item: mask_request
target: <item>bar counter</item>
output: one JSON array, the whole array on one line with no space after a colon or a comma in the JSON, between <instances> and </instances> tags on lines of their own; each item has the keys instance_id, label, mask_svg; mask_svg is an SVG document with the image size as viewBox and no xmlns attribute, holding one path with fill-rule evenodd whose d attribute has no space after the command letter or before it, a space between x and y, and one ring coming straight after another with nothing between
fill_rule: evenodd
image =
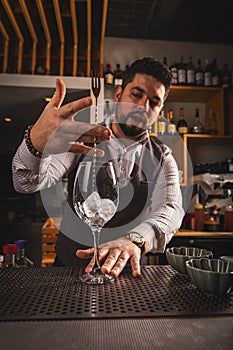
<instances>
[{"instance_id":1,"label":"bar counter","mask_svg":"<svg viewBox=\"0 0 233 350\"><path fill-rule=\"evenodd\" d=\"M82 271L69 268L40 268L8 270L4 269L0 270L0 327L1 348L6 349L20 348L27 349L59 350L64 349L126 350L137 349L206 349L232 349L233 337L233 292L223 297L210 295L198 289L187 276L180 274L167 265L142 267L142 277L134 279L128 267L113 284L98 286L89 286L80 282L78 278Z\"/></svg>"}]
</instances>

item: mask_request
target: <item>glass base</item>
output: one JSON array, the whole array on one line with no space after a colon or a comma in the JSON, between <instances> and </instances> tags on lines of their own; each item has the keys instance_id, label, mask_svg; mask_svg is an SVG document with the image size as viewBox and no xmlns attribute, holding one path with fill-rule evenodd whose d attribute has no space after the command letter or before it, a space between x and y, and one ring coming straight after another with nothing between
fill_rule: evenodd
<instances>
[{"instance_id":1,"label":"glass base","mask_svg":"<svg viewBox=\"0 0 233 350\"><path fill-rule=\"evenodd\" d=\"M98 273L97 271L92 273L87 273L80 276L79 279L82 282L91 285L100 285L114 282L114 277L110 276L111 275L101 273L100 270Z\"/></svg>"}]
</instances>

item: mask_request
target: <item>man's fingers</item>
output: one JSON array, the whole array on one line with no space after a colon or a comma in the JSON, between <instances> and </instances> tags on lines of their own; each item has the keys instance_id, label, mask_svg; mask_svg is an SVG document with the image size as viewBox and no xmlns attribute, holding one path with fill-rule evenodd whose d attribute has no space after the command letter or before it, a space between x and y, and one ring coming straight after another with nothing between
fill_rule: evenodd
<instances>
[{"instance_id":1,"label":"man's fingers","mask_svg":"<svg viewBox=\"0 0 233 350\"><path fill-rule=\"evenodd\" d=\"M91 156L94 156L95 152L94 148L80 144L80 143L73 142L68 144L71 145L68 150L69 152L81 154L87 154ZM96 149L96 156L99 157L103 157L105 153L102 150Z\"/></svg>"},{"instance_id":2,"label":"man's fingers","mask_svg":"<svg viewBox=\"0 0 233 350\"><path fill-rule=\"evenodd\" d=\"M93 256L89 264L86 266L85 271L86 273L90 273L93 269L95 265L95 260L94 256Z\"/></svg>"},{"instance_id":3,"label":"man's fingers","mask_svg":"<svg viewBox=\"0 0 233 350\"><path fill-rule=\"evenodd\" d=\"M140 266L141 250L133 243L129 241L127 249L121 245L112 247L109 247L109 244L104 244L100 246L98 253L99 261L106 259L105 260L101 268L101 271L110 275L116 278L122 272L128 261L129 261L131 266L132 272L133 277L138 277L141 275ZM78 257L85 258L92 258L90 263L88 265L85 270L87 272L91 272L95 265L94 257L93 256L94 250L95 249L91 248L86 250L78 250L76 253ZM122 237L121 241L127 242Z\"/></svg>"},{"instance_id":4,"label":"man's fingers","mask_svg":"<svg viewBox=\"0 0 233 350\"><path fill-rule=\"evenodd\" d=\"M105 258L106 258L109 252L109 248L103 248L99 247L98 252L99 261L101 261Z\"/></svg>"},{"instance_id":5,"label":"man's fingers","mask_svg":"<svg viewBox=\"0 0 233 350\"><path fill-rule=\"evenodd\" d=\"M82 122L75 121L71 120L66 120L62 125L59 131L59 133L66 133L74 136L72 140L77 140L85 142L92 142L94 141L94 137L96 137L96 141L100 142L108 140L110 140L112 133L110 129L104 126L93 124Z\"/></svg>"},{"instance_id":6,"label":"man's fingers","mask_svg":"<svg viewBox=\"0 0 233 350\"><path fill-rule=\"evenodd\" d=\"M90 249L82 250L78 250L76 251L76 255L80 258L86 259L92 257L94 253L94 248L88 248Z\"/></svg>"},{"instance_id":7,"label":"man's fingers","mask_svg":"<svg viewBox=\"0 0 233 350\"><path fill-rule=\"evenodd\" d=\"M92 258L88 265L86 266L85 271L86 273L90 273L93 269L95 266L95 259L93 253L94 255L94 248L91 248L87 250L78 250L75 254L81 258L88 258L92 257ZM101 250L102 251L98 250L98 256L100 262L107 254L108 250Z\"/></svg>"},{"instance_id":8,"label":"man's fingers","mask_svg":"<svg viewBox=\"0 0 233 350\"><path fill-rule=\"evenodd\" d=\"M86 97L69 103L61 107L58 111L58 116L61 118L66 119L70 117L72 117L78 112L84 109L85 108L89 107L92 105L93 101L91 97Z\"/></svg>"},{"instance_id":9,"label":"man's fingers","mask_svg":"<svg viewBox=\"0 0 233 350\"><path fill-rule=\"evenodd\" d=\"M132 270L132 275L135 277L137 277L141 275L140 266L140 257L136 256L138 255L133 255L130 259L130 263Z\"/></svg>"},{"instance_id":10,"label":"man's fingers","mask_svg":"<svg viewBox=\"0 0 233 350\"><path fill-rule=\"evenodd\" d=\"M81 134L80 135L79 140L85 142L92 142L94 141L94 137L96 138L96 142L100 142L110 140L112 134L111 130L106 127L102 126L97 126L93 127L92 126L92 124L89 124L89 127L88 131ZM90 130L90 127L92 127L92 128Z\"/></svg>"},{"instance_id":11,"label":"man's fingers","mask_svg":"<svg viewBox=\"0 0 233 350\"><path fill-rule=\"evenodd\" d=\"M64 83L60 78L56 79L56 90L50 102L50 106L51 105L54 107L59 108L63 101L66 94L66 87Z\"/></svg>"},{"instance_id":12,"label":"man's fingers","mask_svg":"<svg viewBox=\"0 0 233 350\"><path fill-rule=\"evenodd\" d=\"M126 264L129 257L128 254L122 261L122 254L126 255L124 252L122 253L120 249L116 248L116 249L111 250L103 265L101 269L103 273L110 273L115 277L119 275L119 274L122 270L117 273L119 266L123 265L122 269ZM125 261L126 259L126 263ZM116 270L115 268L116 266Z\"/></svg>"}]
</instances>

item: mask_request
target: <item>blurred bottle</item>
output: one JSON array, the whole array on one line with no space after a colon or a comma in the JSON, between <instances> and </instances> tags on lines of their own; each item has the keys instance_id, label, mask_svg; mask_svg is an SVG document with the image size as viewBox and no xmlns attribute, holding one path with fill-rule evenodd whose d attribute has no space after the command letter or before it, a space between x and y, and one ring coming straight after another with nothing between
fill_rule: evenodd
<instances>
[{"instance_id":1,"label":"blurred bottle","mask_svg":"<svg viewBox=\"0 0 233 350\"><path fill-rule=\"evenodd\" d=\"M195 224L194 224L196 232L197 231L203 231L204 225L204 209L202 204L200 203L196 203L194 208L194 212Z\"/></svg>"},{"instance_id":2,"label":"blurred bottle","mask_svg":"<svg viewBox=\"0 0 233 350\"><path fill-rule=\"evenodd\" d=\"M104 73L104 84L107 86L113 86L114 82L114 75L111 69L111 64L108 63L106 66L106 71Z\"/></svg>"},{"instance_id":3,"label":"blurred bottle","mask_svg":"<svg viewBox=\"0 0 233 350\"><path fill-rule=\"evenodd\" d=\"M129 64L126 64L125 67L125 71L124 69L123 74L128 70L129 66Z\"/></svg>"},{"instance_id":4,"label":"blurred bottle","mask_svg":"<svg viewBox=\"0 0 233 350\"><path fill-rule=\"evenodd\" d=\"M195 121L191 129L190 128L191 133L196 134L203 134L205 132L204 127L204 126L200 121L199 113L199 109L197 107L195 110Z\"/></svg>"},{"instance_id":5,"label":"blurred bottle","mask_svg":"<svg viewBox=\"0 0 233 350\"><path fill-rule=\"evenodd\" d=\"M0 255L0 268L4 267L3 266L4 256L2 255Z\"/></svg>"},{"instance_id":6,"label":"blurred bottle","mask_svg":"<svg viewBox=\"0 0 233 350\"><path fill-rule=\"evenodd\" d=\"M168 122L167 127L167 131L168 135L175 135L177 131L176 130L176 125L173 118L174 117L173 112L173 111L174 110L170 109L167 114L167 118Z\"/></svg>"},{"instance_id":7,"label":"blurred bottle","mask_svg":"<svg viewBox=\"0 0 233 350\"><path fill-rule=\"evenodd\" d=\"M173 85L177 85L178 83L178 71L177 64L175 63L169 67L170 70L172 74L172 80L171 84Z\"/></svg>"},{"instance_id":8,"label":"blurred bottle","mask_svg":"<svg viewBox=\"0 0 233 350\"><path fill-rule=\"evenodd\" d=\"M213 87L217 87L221 86L221 72L218 68L217 61L217 59L215 59L213 60L212 69L212 85Z\"/></svg>"},{"instance_id":9,"label":"blurred bottle","mask_svg":"<svg viewBox=\"0 0 233 350\"><path fill-rule=\"evenodd\" d=\"M19 268L18 264L15 262L16 256L16 255L18 248L16 244L7 244L3 246L4 260L2 266L2 268Z\"/></svg>"},{"instance_id":10,"label":"blurred bottle","mask_svg":"<svg viewBox=\"0 0 233 350\"><path fill-rule=\"evenodd\" d=\"M38 66L40 65L36 66L35 70L35 74L40 75L44 75L48 74L47 75L49 74L46 67L44 66Z\"/></svg>"},{"instance_id":11,"label":"blurred bottle","mask_svg":"<svg viewBox=\"0 0 233 350\"><path fill-rule=\"evenodd\" d=\"M182 136L187 133L188 133L188 125L185 119L184 118L184 109L182 108L180 108L179 116L179 120L176 127L179 134Z\"/></svg>"},{"instance_id":12,"label":"blurred bottle","mask_svg":"<svg viewBox=\"0 0 233 350\"><path fill-rule=\"evenodd\" d=\"M114 70L114 85L117 86L121 86L122 84L123 70L122 72L121 67L119 63L117 64L116 65L116 70Z\"/></svg>"},{"instance_id":13,"label":"blurred bottle","mask_svg":"<svg viewBox=\"0 0 233 350\"><path fill-rule=\"evenodd\" d=\"M111 113L110 105L110 101L107 100L105 103L104 110L104 120L106 120Z\"/></svg>"},{"instance_id":14,"label":"blurred bottle","mask_svg":"<svg viewBox=\"0 0 233 350\"><path fill-rule=\"evenodd\" d=\"M210 110L208 116L207 115L206 131L207 133L213 135L217 134L217 130L216 121L215 112L214 114L213 110Z\"/></svg>"},{"instance_id":15,"label":"blurred bottle","mask_svg":"<svg viewBox=\"0 0 233 350\"><path fill-rule=\"evenodd\" d=\"M201 59L198 59L197 64L195 71L195 84L198 86L203 86L204 84L204 74L201 63Z\"/></svg>"},{"instance_id":16,"label":"blurred bottle","mask_svg":"<svg viewBox=\"0 0 233 350\"><path fill-rule=\"evenodd\" d=\"M205 213L204 222L204 230L210 232L208 231L216 232L214 231L219 231L220 227L220 217L219 213L218 208L215 204L214 206L210 207L208 211L208 215L207 213Z\"/></svg>"},{"instance_id":17,"label":"blurred bottle","mask_svg":"<svg viewBox=\"0 0 233 350\"><path fill-rule=\"evenodd\" d=\"M195 83L195 70L192 60L192 55L191 57L190 55L189 60L186 67L187 84L188 85L194 85Z\"/></svg>"},{"instance_id":18,"label":"blurred bottle","mask_svg":"<svg viewBox=\"0 0 233 350\"><path fill-rule=\"evenodd\" d=\"M211 64L210 65L208 59L207 58L206 61L204 72L204 86L208 87L212 86L212 69Z\"/></svg>"},{"instance_id":19,"label":"blurred bottle","mask_svg":"<svg viewBox=\"0 0 233 350\"><path fill-rule=\"evenodd\" d=\"M228 69L228 65L226 62L223 67L222 78L222 86L223 88L227 88L232 86L232 74L229 68Z\"/></svg>"},{"instance_id":20,"label":"blurred bottle","mask_svg":"<svg viewBox=\"0 0 233 350\"><path fill-rule=\"evenodd\" d=\"M18 248L16 255L16 263L21 267L33 267L34 265L34 264L30 259L26 257L25 252L25 246L27 241L25 240L18 240L13 243L16 244Z\"/></svg>"},{"instance_id":21,"label":"blurred bottle","mask_svg":"<svg viewBox=\"0 0 233 350\"><path fill-rule=\"evenodd\" d=\"M166 119L164 116L164 111L162 110L159 115L158 120L158 135L165 135L166 131L167 120Z\"/></svg>"},{"instance_id":22,"label":"blurred bottle","mask_svg":"<svg viewBox=\"0 0 233 350\"><path fill-rule=\"evenodd\" d=\"M152 132L154 135L155 131L155 127L156 123L154 123L148 127L148 131L151 135Z\"/></svg>"},{"instance_id":23,"label":"blurred bottle","mask_svg":"<svg viewBox=\"0 0 233 350\"><path fill-rule=\"evenodd\" d=\"M183 57L182 55L179 63L178 66L178 85L186 85L186 67L183 61Z\"/></svg>"},{"instance_id":24,"label":"blurred bottle","mask_svg":"<svg viewBox=\"0 0 233 350\"><path fill-rule=\"evenodd\" d=\"M231 232L233 232L233 207L230 205L229 205L225 207L224 222L224 231Z\"/></svg>"}]
</instances>

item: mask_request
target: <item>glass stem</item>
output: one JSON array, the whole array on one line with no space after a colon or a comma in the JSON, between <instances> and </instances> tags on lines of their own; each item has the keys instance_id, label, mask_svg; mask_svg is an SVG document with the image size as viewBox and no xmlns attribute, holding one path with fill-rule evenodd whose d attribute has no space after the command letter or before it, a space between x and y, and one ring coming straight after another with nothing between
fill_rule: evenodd
<instances>
[{"instance_id":1,"label":"glass stem","mask_svg":"<svg viewBox=\"0 0 233 350\"><path fill-rule=\"evenodd\" d=\"M101 229L93 229L92 231L94 243L94 256L95 266L94 271L98 269L100 269L100 265L98 255L99 242L100 234Z\"/></svg>"}]
</instances>

